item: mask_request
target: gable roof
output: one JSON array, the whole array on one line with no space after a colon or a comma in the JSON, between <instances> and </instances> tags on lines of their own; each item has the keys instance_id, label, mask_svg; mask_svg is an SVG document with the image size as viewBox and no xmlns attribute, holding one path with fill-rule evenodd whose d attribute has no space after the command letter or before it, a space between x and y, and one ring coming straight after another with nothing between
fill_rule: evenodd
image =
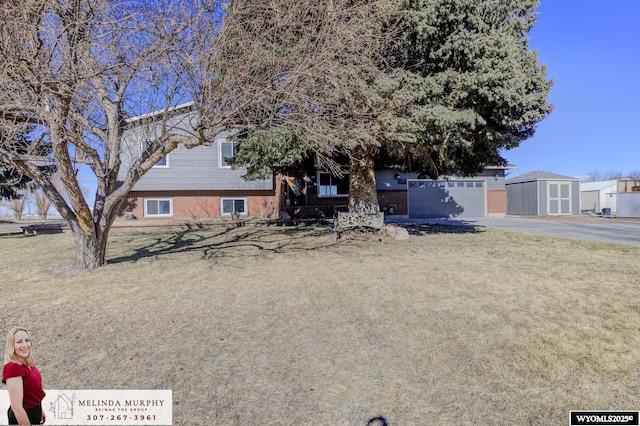
<instances>
[{"instance_id":1,"label":"gable roof","mask_svg":"<svg viewBox=\"0 0 640 426\"><path fill-rule=\"evenodd\" d=\"M506 184L524 182L543 180L566 180L579 181L579 179L575 177L566 176L548 172L537 170L509 179L505 181Z\"/></svg>"}]
</instances>

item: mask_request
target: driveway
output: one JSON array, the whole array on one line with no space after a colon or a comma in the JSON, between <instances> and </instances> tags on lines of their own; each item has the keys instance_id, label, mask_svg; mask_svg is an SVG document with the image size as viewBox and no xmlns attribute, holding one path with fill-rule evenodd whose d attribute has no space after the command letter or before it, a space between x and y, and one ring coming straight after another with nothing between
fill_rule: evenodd
<instances>
[{"instance_id":1,"label":"driveway","mask_svg":"<svg viewBox=\"0 0 640 426\"><path fill-rule=\"evenodd\" d=\"M445 219L389 219L389 223L408 224L433 224L473 226L487 227L519 232L585 240L640 246L640 220L585 216L573 217L557 217L533 218L508 216L506 217L485 218Z\"/></svg>"}]
</instances>

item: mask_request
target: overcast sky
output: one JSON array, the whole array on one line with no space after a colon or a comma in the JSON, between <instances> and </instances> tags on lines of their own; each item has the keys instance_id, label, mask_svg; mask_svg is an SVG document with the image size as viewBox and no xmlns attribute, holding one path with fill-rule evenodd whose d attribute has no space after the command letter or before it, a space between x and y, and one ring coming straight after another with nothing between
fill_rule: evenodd
<instances>
[{"instance_id":1,"label":"overcast sky","mask_svg":"<svg viewBox=\"0 0 640 426\"><path fill-rule=\"evenodd\" d=\"M640 170L640 135L637 128L640 120L640 0L541 0L537 24L530 34L530 47L539 51L539 59L548 66L549 76L555 80L549 100L556 105L554 111L540 124L534 137L521 143L520 147L504 153L508 161L518 167L511 177L535 170L541 170L569 176L580 177L593 170L604 172L611 170L625 172Z\"/></svg>"}]
</instances>

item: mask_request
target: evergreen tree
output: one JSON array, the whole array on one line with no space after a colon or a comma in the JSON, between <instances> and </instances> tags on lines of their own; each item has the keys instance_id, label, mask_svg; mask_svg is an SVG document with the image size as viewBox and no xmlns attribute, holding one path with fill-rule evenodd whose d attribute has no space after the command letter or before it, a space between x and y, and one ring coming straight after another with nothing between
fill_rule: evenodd
<instances>
[{"instance_id":1,"label":"evergreen tree","mask_svg":"<svg viewBox=\"0 0 640 426\"><path fill-rule=\"evenodd\" d=\"M250 9L245 6L250 3L255 6L256 0L233 0L224 23L233 31L221 31L237 43L225 43L216 56L224 58L218 65L233 64L241 58L246 50L253 52L252 60L245 65L246 72L232 77L239 80L238 86L245 88L236 98L239 105L248 105L237 124L238 149L233 164L248 168L247 178L269 177L274 170L283 170L306 163L313 163L338 175L349 174L353 192L362 190L359 196L352 196L349 201L358 201L361 205L351 209L359 211L378 211L373 173L360 173L359 168L370 163L379 145L379 127L372 124L388 106L379 89L389 77L384 72L382 48L393 41L385 24L393 10L391 0L310 0L295 2L263 0L264 6ZM269 102L260 104L241 101L247 97L262 97L270 95ZM212 78L207 94L221 93L216 88L219 79ZM211 72L212 76L228 75L223 67ZM245 79L255 80L255 87L247 92ZM221 105L208 100L208 105Z\"/></svg>"},{"instance_id":2,"label":"evergreen tree","mask_svg":"<svg viewBox=\"0 0 640 426\"><path fill-rule=\"evenodd\" d=\"M395 74L396 86L392 95L400 107L383 119L386 133L385 153L397 164L399 160L409 169L434 178L443 173L470 175L477 173L486 165L502 165L507 161L500 156L500 150L513 148L534 134L535 126L553 109L546 100L552 83L546 78L546 68L538 63L537 52L528 49L528 33L536 21L537 0L400 0L401 21L404 25L402 45L390 55Z\"/></svg>"},{"instance_id":3,"label":"evergreen tree","mask_svg":"<svg viewBox=\"0 0 640 426\"><path fill-rule=\"evenodd\" d=\"M0 164L0 199L14 199L21 198L22 195L18 193L18 190L25 189L28 183L32 182L30 178L17 170L6 165Z\"/></svg>"},{"instance_id":4,"label":"evergreen tree","mask_svg":"<svg viewBox=\"0 0 640 426\"><path fill-rule=\"evenodd\" d=\"M24 190L35 190L37 186L35 182L27 175L17 168L5 163L0 162L0 199L5 199L9 200L22 198ZM20 134L13 138L12 143L18 152L26 153L30 144L26 134Z\"/></svg>"},{"instance_id":5,"label":"evergreen tree","mask_svg":"<svg viewBox=\"0 0 640 426\"><path fill-rule=\"evenodd\" d=\"M378 212L374 167L397 166L434 178L443 173L472 175L487 165L499 165L507 162L499 155L502 150L513 148L534 134L535 127L552 109L546 100L552 83L546 79L546 68L539 64L536 51L529 51L527 34L536 21L537 0L393 0L392 8L384 3L377 3L379 32L368 30L386 42L371 45L365 49L357 45L331 58L332 68L325 79L317 78L295 88L314 95L315 114L306 114L303 126L295 114L282 114L282 121L275 129L243 132L235 164L248 166L250 177L264 176L275 166L284 168L293 166L307 155L319 157L322 164L339 169L330 159L332 154L348 158L350 182L349 203L351 211ZM300 128L313 130L301 132Z\"/></svg>"}]
</instances>

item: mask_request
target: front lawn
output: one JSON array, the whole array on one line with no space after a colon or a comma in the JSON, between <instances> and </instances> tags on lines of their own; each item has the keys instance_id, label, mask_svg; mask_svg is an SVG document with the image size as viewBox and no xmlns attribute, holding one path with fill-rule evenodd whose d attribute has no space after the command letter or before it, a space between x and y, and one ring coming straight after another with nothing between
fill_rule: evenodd
<instances>
[{"instance_id":1,"label":"front lawn","mask_svg":"<svg viewBox=\"0 0 640 426\"><path fill-rule=\"evenodd\" d=\"M410 228L411 240L377 242L373 236L351 235L333 243L330 227L270 227L158 231L112 231L106 267L90 272L75 270L72 237L68 234L0 238L0 324L3 335L12 325L26 325L34 334L38 366L49 389L172 389L174 425L363 425L380 416L390 425L569 424L569 410L640 410L640 247L575 241L486 229L427 226Z\"/></svg>"}]
</instances>

